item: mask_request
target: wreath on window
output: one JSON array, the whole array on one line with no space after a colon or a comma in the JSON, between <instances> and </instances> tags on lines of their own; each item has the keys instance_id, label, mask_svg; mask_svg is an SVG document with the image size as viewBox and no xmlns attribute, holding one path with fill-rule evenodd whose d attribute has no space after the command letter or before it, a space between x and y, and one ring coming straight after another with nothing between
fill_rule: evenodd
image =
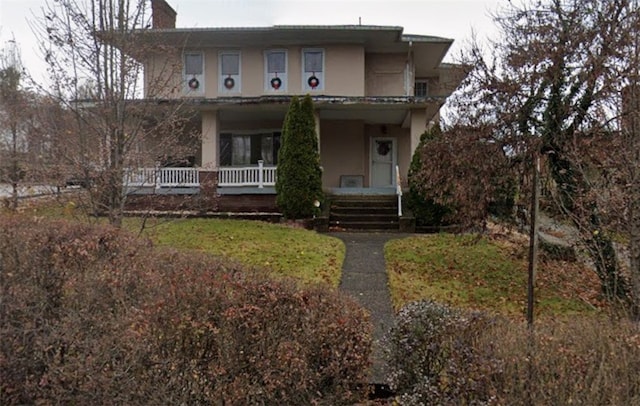
<instances>
[{"instance_id":1,"label":"wreath on window","mask_svg":"<svg viewBox=\"0 0 640 406\"><path fill-rule=\"evenodd\" d=\"M225 88L229 89L229 90L233 88L235 84L235 82L233 78L232 77L228 77L224 80L224 84Z\"/></svg>"},{"instance_id":2,"label":"wreath on window","mask_svg":"<svg viewBox=\"0 0 640 406\"><path fill-rule=\"evenodd\" d=\"M199 88L199 82L195 77L190 80L189 79L188 85L190 89L195 90Z\"/></svg>"},{"instance_id":3,"label":"wreath on window","mask_svg":"<svg viewBox=\"0 0 640 406\"><path fill-rule=\"evenodd\" d=\"M276 91L277 90L282 86L282 81L280 78L276 77L274 77L270 82L272 89L273 87Z\"/></svg>"},{"instance_id":4,"label":"wreath on window","mask_svg":"<svg viewBox=\"0 0 640 406\"><path fill-rule=\"evenodd\" d=\"M390 152L391 148L391 142L389 141L376 141L377 143L377 153L381 156L385 156Z\"/></svg>"},{"instance_id":5,"label":"wreath on window","mask_svg":"<svg viewBox=\"0 0 640 406\"><path fill-rule=\"evenodd\" d=\"M320 82L319 78L315 76L315 74L308 78L308 85L313 89L314 89L319 86Z\"/></svg>"}]
</instances>

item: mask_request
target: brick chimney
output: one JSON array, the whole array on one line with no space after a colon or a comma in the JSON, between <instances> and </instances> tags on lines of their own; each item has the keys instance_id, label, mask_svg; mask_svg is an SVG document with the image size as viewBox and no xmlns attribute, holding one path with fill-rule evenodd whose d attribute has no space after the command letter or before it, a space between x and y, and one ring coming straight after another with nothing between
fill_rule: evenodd
<instances>
[{"instance_id":1,"label":"brick chimney","mask_svg":"<svg viewBox=\"0 0 640 406\"><path fill-rule=\"evenodd\" d=\"M152 29L171 29L176 27L176 18L177 12L164 0L151 0L152 12Z\"/></svg>"}]
</instances>

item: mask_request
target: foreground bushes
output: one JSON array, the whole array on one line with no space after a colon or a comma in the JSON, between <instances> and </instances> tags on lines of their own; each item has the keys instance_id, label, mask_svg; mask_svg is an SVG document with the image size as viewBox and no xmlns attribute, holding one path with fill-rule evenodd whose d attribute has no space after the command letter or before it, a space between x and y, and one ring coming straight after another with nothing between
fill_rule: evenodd
<instances>
[{"instance_id":1,"label":"foreground bushes","mask_svg":"<svg viewBox=\"0 0 640 406\"><path fill-rule=\"evenodd\" d=\"M479 351L486 351L490 348L501 364L501 373L494 376L493 386L503 400L502 404L564 405L572 404L583 405L640 405L640 331L637 326L627 321L614 321L603 319L575 319L570 321L540 322L531 341L527 335L526 326L507 322L498 323L485 336L479 347Z\"/></svg>"},{"instance_id":2,"label":"foreground bushes","mask_svg":"<svg viewBox=\"0 0 640 406\"><path fill-rule=\"evenodd\" d=\"M507 320L490 320L477 314L469 314L432 302L424 301L410 304L399 313L396 325L389 334L387 346L391 363L390 385L398 392L401 405L435 404L440 405L623 405L640 404L640 331L637 325L624 321L614 321L594 318L539 322L533 335L529 335L526 325Z\"/></svg>"},{"instance_id":3,"label":"foreground bushes","mask_svg":"<svg viewBox=\"0 0 640 406\"><path fill-rule=\"evenodd\" d=\"M276 404L349 403L361 395L352 391L355 383L364 382L370 348L370 325L364 312L352 302L321 286L302 290L292 284L267 280L260 275L201 256L156 252L147 244L112 229L62 223L49 223L13 218L0 221L0 404Z\"/></svg>"},{"instance_id":4,"label":"foreground bushes","mask_svg":"<svg viewBox=\"0 0 640 406\"><path fill-rule=\"evenodd\" d=\"M484 358L483 352L473 350L482 330L488 326L488 321L479 314L466 314L448 306L429 301L421 301L408 304L397 314L396 323L387 336L387 347L390 364L390 387L401 395L401 405L437 405L484 404L492 399L490 383L491 375L498 371L491 358Z\"/></svg>"}]
</instances>

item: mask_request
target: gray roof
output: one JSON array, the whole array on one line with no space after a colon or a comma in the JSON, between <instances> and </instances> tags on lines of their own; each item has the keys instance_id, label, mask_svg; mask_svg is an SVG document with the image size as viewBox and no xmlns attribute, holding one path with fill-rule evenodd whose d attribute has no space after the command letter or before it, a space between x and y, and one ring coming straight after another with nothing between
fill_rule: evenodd
<instances>
[{"instance_id":1,"label":"gray roof","mask_svg":"<svg viewBox=\"0 0 640 406\"><path fill-rule=\"evenodd\" d=\"M140 36L148 38L153 42L187 47L216 46L223 46L227 47L252 45L261 46L271 46L337 44L362 44L368 52L405 52L414 44L439 44L448 48L454 40L435 36L415 35L403 35L403 27L397 26L353 25L277 25L261 27L225 27L150 29L141 31Z\"/></svg>"}]
</instances>

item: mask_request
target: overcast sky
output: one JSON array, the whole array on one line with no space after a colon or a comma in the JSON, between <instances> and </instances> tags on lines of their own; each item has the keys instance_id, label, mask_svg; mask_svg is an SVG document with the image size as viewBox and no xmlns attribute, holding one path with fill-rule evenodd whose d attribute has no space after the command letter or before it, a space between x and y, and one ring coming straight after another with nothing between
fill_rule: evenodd
<instances>
[{"instance_id":1,"label":"overcast sky","mask_svg":"<svg viewBox=\"0 0 640 406\"><path fill-rule=\"evenodd\" d=\"M451 61L474 31L481 37L495 36L495 29L489 14L509 0L167 0L177 12L177 27L267 26L279 24L290 25L315 24L319 25L352 24L377 25L403 26L405 34L431 35L455 39L447 60ZM41 81L45 74L45 68L34 36L28 23L35 16L41 16L43 6L47 0L0 0L0 49L14 36L21 49L23 63L36 80Z\"/></svg>"}]
</instances>

